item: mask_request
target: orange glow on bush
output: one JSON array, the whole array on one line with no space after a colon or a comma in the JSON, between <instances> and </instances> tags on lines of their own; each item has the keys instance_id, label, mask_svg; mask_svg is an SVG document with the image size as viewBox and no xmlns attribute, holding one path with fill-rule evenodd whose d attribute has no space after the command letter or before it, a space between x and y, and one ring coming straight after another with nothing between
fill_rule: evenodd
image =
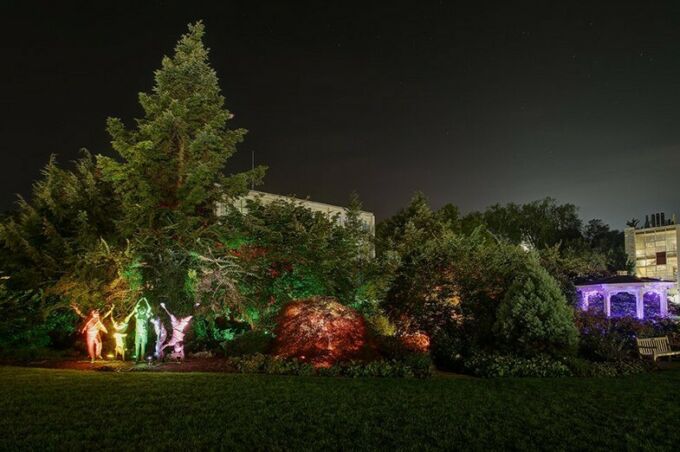
<instances>
[{"instance_id":1,"label":"orange glow on bush","mask_svg":"<svg viewBox=\"0 0 680 452\"><path fill-rule=\"evenodd\" d=\"M275 354L282 357L295 358L308 362L317 367L329 367L337 362L355 358L366 344L366 325L362 316L353 309L341 304L331 297L313 297L308 299L290 302L284 307L279 315L275 332Z\"/></svg>"},{"instance_id":2,"label":"orange glow on bush","mask_svg":"<svg viewBox=\"0 0 680 452\"><path fill-rule=\"evenodd\" d=\"M430 339L428 335L422 332L416 332L416 333L404 335L400 337L401 341L405 348L409 350L414 352L425 353L429 352L430 346Z\"/></svg>"}]
</instances>

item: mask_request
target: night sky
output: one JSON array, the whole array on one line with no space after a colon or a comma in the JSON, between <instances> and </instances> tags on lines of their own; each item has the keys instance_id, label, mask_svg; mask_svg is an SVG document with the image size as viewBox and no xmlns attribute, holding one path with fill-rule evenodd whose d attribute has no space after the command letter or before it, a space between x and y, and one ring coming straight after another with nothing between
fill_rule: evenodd
<instances>
[{"instance_id":1,"label":"night sky","mask_svg":"<svg viewBox=\"0 0 680 452\"><path fill-rule=\"evenodd\" d=\"M424 191L436 208L450 201L466 212L498 202L525 202L549 196L579 205L584 218L600 217L621 229L626 220L656 211L680 213L680 1L495 3L471 2L273 2L55 2L43 4L5 0L0 7L1 64L0 77L0 209L11 208L17 193L25 194L52 152L64 163L76 158L80 148L112 155L104 125L107 116L120 116L128 123L141 114L136 94L152 87L152 74L191 21L202 19L206 26L206 40L229 108L235 115L234 125L250 130L228 171L249 168L251 150L256 150L256 162L270 166L263 190L344 205L352 189L358 191L366 207L382 219L406 203L416 189Z\"/></svg>"}]
</instances>

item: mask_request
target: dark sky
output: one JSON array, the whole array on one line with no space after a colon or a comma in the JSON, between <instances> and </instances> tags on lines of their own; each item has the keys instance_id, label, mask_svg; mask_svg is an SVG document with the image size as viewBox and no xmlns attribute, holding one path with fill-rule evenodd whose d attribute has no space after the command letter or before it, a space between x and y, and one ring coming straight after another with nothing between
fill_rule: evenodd
<instances>
[{"instance_id":1,"label":"dark sky","mask_svg":"<svg viewBox=\"0 0 680 452\"><path fill-rule=\"evenodd\" d=\"M16 193L25 194L52 152L64 162L74 159L82 146L105 155L111 152L104 126L106 116L119 116L128 122L140 113L136 93L151 88L152 74L191 20L205 20L207 41L229 109L236 114L234 125L250 129L230 170L246 169L253 149L258 162L270 166L264 190L301 196L332 203L345 203L351 190L358 190L367 208L383 218L405 204L416 189L426 192L435 208L450 201L468 212L498 202L524 202L548 196L579 205L584 218L600 217L620 229L628 218L655 211L680 212L680 1L493 3L473 2L231 2L54 2L42 4L5 0L0 7L0 153L0 208L11 208Z\"/></svg>"}]
</instances>

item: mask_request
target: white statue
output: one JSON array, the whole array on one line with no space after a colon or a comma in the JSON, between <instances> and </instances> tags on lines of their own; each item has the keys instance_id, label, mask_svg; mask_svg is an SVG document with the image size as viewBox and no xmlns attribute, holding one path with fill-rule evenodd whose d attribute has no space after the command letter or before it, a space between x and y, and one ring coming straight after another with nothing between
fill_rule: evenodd
<instances>
[{"instance_id":1,"label":"white statue","mask_svg":"<svg viewBox=\"0 0 680 452\"><path fill-rule=\"evenodd\" d=\"M162 346L164 348L169 347L173 347L173 352L170 354L171 358L183 360L184 358L184 341L185 331L193 317L192 315L185 317L179 319L169 312L164 303L159 304L167 313L170 317L172 328L172 335L170 340Z\"/></svg>"},{"instance_id":2,"label":"white statue","mask_svg":"<svg viewBox=\"0 0 680 452\"><path fill-rule=\"evenodd\" d=\"M167 331L159 316L151 318L151 323L153 324L156 336L155 349L155 355L156 359L161 360L164 358L164 343L167 337Z\"/></svg>"}]
</instances>

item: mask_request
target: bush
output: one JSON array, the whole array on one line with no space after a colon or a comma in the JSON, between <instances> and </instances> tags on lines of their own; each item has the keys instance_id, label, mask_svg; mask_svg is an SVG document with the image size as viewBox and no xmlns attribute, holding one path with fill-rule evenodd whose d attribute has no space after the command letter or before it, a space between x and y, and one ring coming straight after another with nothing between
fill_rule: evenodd
<instances>
[{"instance_id":1,"label":"bush","mask_svg":"<svg viewBox=\"0 0 680 452\"><path fill-rule=\"evenodd\" d=\"M569 361L568 364L574 376L583 377L607 377L632 375L650 371L653 367L652 363L639 360L634 360L607 362L594 362L582 359L576 358Z\"/></svg>"},{"instance_id":2,"label":"bush","mask_svg":"<svg viewBox=\"0 0 680 452\"><path fill-rule=\"evenodd\" d=\"M441 330L432 338L431 349L431 355L435 365L440 369L451 371L459 371L463 370L463 357L470 355L470 345L466 339L465 335L459 331L453 330Z\"/></svg>"},{"instance_id":3,"label":"bush","mask_svg":"<svg viewBox=\"0 0 680 452\"><path fill-rule=\"evenodd\" d=\"M282 375L296 375L307 376L314 375L325 376L364 377L391 377L426 378L432 375L432 363L427 355L411 355L404 361L390 360L380 360L365 362L354 361L339 363L333 366L324 368L316 368L309 364L298 360L259 354L229 358L228 363L235 371L245 373L260 373Z\"/></svg>"},{"instance_id":4,"label":"bush","mask_svg":"<svg viewBox=\"0 0 680 452\"><path fill-rule=\"evenodd\" d=\"M429 353L431 342L430 337L426 334L420 331L414 333L401 335L399 338L404 345L406 349L416 353Z\"/></svg>"},{"instance_id":5,"label":"bush","mask_svg":"<svg viewBox=\"0 0 680 452\"><path fill-rule=\"evenodd\" d=\"M389 319L386 315L382 314L376 314L367 318L367 322L373 333L379 336L394 336L397 330L395 325Z\"/></svg>"},{"instance_id":6,"label":"bush","mask_svg":"<svg viewBox=\"0 0 680 452\"><path fill-rule=\"evenodd\" d=\"M495 329L508 349L526 355L532 355L538 353L546 353L558 356L574 352L578 342L578 331L574 325L573 313L557 283L537 262L529 261L523 274L512 283L505 295L498 309Z\"/></svg>"},{"instance_id":7,"label":"bush","mask_svg":"<svg viewBox=\"0 0 680 452\"><path fill-rule=\"evenodd\" d=\"M572 373L565 363L556 360L546 355L539 355L529 358L512 355L505 355L494 353L489 354L477 353L463 362L466 370L474 375L484 377L557 377L570 376Z\"/></svg>"},{"instance_id":8,"label":"bush","mask_svg":"<svg viewBox=\"0 0 680 452\"><path fill-rule=\"evenodd\" d=\"M403 360L379 360L367 362L350 362L340 363L328 368L318 369L319 375L330 376L342 376L354 378L361 377L390 377L413 378L426 378L432 376L432 363L427 355L419 355L413 354Z\"/></svg>"},{"instance_id":9,"label":"bush","mask_svg":"<svg viewBox=\"0 0 680 452\"><path fill-rule=\"evenodd\" d=\"M273 339L271 335L261 331L248 331L229 341L225 341L220 344L225 356L237 356L250 355L258 353L265 354L269 352L271 348Z\"/></svg>"},{"instance_id":10,"label":"bush","mask_svg":"<svg viewBox=\"0 0 680 452\"><path fill-rule=\"evenodd\" d=\"M402 361L402 362L406 367L411 369L414 377L419 378L423 378L430 377L432 374L434 365L431 358L428 354L414 353L406 356Z\"/></svg>"},{"instance_id":11,"label":"bush","mask_svg":"<svg viewBox=\"0 0 680 452\"><path fill-rule=\"evenodd\" d=\"M310 365L295 359L287 359L259 353L255 354L228 358L228 364L235 370L242 373L260 373L286 375L310 375L314 373L314 368Z\"/></svg>"},{"instance_id":12,"label":"bush","mask_svg":"<svg viewBox=\"0 0 680 452\"><path fill-rule=\"evenodd\" d=\"M0 286L0 339L0 355L4 358L12 357L17 360L24 360L24 357L39 356L45 354L47 348L60 349L62 350L73 346L76 337L75 328L77 317L70 309L57 309L45 310L40 293L31 291L9 291L4 286Z\"/></svg>"},{"instance_id":13,"label":"bush","mask_svg":"<svg viewBox=\"0 0 680 452\"><path fill-rule=\"evenodd\" d=\"M279 356L298 359L318 367L329 367L337 362L350 360L356 358L364 351L367 344L366 335L366 325L362 316L352 308L343 305L331 297L313 297L308 299L295 301L287 304L282 310L278 317L275 333L274 353Z\"/></svg>"},{"instance_id":14,"label":"bush","mask_svg":"<svg viewBox=\"0 0 680 452\"><path fill-rule=\"evenodd\" d=\"M580 312L576 318L576 325L581 335L579 347L579 356L589 360L599 362L607 362L626 361L637 358L636 338L664 336L669 336L672 341L677 340L678 322L669 319L651 320L642 320L630 317L614 318L607 318L603 315L586 312Z\"/></svg>"},{"instance_id":15,"label":"bush","mask_svg":"<svg viewBox=\"0 0 680 452\"><path fill-rule=\"evenodd\" d=\"M402 360L406 357L415 354L419 354L429 355L429 349L423 345L425 344L429 345L429 337L419 334L412 335L396 336L378 336L373 339L373 343L376 347L379 355L384 358L390 360Z\"/></svg>"}]
</instances>

